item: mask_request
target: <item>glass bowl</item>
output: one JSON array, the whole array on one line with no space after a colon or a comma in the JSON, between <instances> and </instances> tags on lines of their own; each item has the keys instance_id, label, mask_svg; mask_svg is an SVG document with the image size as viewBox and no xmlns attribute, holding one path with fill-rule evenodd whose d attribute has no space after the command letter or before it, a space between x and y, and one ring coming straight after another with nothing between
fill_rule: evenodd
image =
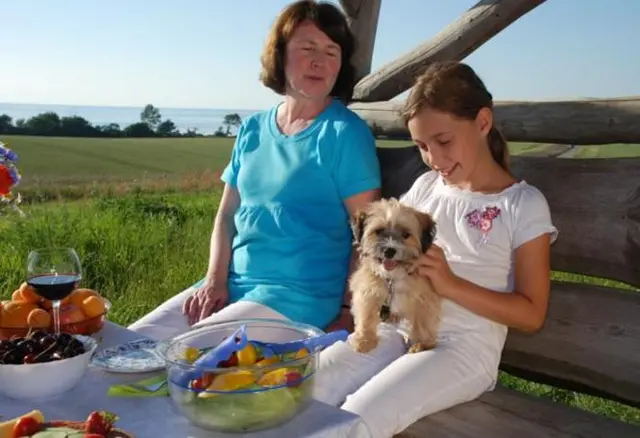
<instances>
[{"instance_id":1,"label":"glass bowl","mask_svg":"<svg viewBox=\"0 0 640 438\"><path fill-rule=\"evenodd\" d=\"M276 427L292 419L307 407L312 397L315 373L317 367L319 350L309 351L304 349L278 356L269 356L253 344L249 344L230 360L213 369L192 365L200 350L199 355L218 345L244 326L248 341L269 342L279 343L304 340L324 334L322 330L312 326L288 321L265 319L246 319L205 325L193 329L170 340L161 347L166 361L168 388L172 400L179 412L194 425L203 429L221 432L251 432Z\"/></svg>"}]
</instances>

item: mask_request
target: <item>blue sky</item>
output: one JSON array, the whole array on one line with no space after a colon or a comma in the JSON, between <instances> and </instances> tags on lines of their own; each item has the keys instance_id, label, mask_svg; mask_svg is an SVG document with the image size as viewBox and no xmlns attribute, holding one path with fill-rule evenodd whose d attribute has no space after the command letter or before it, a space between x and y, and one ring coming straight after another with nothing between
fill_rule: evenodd
<instances>
[{"instance_id":1,"label":"blue sky","mask_svg":"<svg viewBox=\"0 0 640 438\"><path fill-rule=\"evenodd\" d=\"M225 1L221 0L90 0L1 0L0 51L0 102L141 106L147 103L168 107L261 109L273 104L281 98L260 85L257 79L260 51L269 27L277 14L288 2L284 0ZM548 0L485 44L466 59L480 74L497 100L546 99L640 95L640 27L637 21L640 16L640 0ZM477 0L383 0L373 63L375 69L433 36Z\"/></svg>"}]
</instances>

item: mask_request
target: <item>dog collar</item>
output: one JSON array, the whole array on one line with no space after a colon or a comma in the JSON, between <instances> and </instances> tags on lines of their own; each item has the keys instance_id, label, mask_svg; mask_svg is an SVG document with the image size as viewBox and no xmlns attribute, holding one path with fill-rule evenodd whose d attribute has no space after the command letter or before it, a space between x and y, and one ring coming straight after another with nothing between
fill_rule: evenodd
<instances>
[{"instance_id":1,"label":"dog collar","mask_svg":"<svg viewBox=\"0 0 640 438\"><path fill-rule=\"evenodd\" d=\"M385 280L386 286L387 284L388 294L387 298L381 307L379 315L382 321L387 321L390 315L390 311L391 305L393 298L394 289L392 280Z\"/></svg>"}]
</instances>

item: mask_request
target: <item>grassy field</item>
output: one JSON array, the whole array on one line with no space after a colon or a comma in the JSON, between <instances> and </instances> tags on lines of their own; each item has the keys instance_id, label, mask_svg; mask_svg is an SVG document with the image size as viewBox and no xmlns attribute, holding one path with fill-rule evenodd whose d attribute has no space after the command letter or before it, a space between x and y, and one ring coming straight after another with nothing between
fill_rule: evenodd
<instances>
[{"instance_id":1,"label":"grassy field","mask_svg":"<svg viewBox=\"0 0 640 438\"><path fill-rule=\"evenodd\" d=\"M206 268L210 232L221 189L218 177L228 158L232 144L232 140L207 138L189 139L132 140L75 139L7 136L0 139L20 155L20 169L24 177L20 190L29 202L23 208L27 215L23 220L15 215L0 216L0 299L7 299L23 280L26 255L31 248L47 245L67 245L76 248L81 256L85 270L83 285L98 290L114 303L109 319L125 325L140 317L163 301L201 278ZM640 410L597 398L523 381L501 373L501 381L508 386L640 425ZM613 146L599 147L601 158L608 147L614 156L640 156L640 146ZM538 154L550 145L514 144L511 150L516 154ZM384 146L395 147L406 142L380 142Z\"/></svg>"}]
</instances>

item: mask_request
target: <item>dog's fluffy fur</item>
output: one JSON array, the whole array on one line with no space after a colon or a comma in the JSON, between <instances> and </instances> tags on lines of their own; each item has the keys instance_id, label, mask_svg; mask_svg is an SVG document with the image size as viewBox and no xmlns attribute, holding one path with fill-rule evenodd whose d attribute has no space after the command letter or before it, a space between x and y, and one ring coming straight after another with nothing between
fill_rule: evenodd
<instances>
[{"instance_id":1,"label":"dog's fluffy fur","mask_svg":"<svg viewBox=\"0 0 640 438\"><path fill-rule=\"evenodd\" d=\"M354 318L355 330L349 341L356 351L366 353L378 345L377 328L381 320L381 307L389 306L389 322L394 324L406 318L409 327L410 353L434 348L440 317L440 298L432 289L431 282L415 272L415 262L431 245L435 236L436 226L431 216L402 204L394 198L375 201L365 210L358 212L351 220L355 246L360 251L360 264L349 280L349 284L352 295L351 311Z\"/></svg>"}]
</instances>

